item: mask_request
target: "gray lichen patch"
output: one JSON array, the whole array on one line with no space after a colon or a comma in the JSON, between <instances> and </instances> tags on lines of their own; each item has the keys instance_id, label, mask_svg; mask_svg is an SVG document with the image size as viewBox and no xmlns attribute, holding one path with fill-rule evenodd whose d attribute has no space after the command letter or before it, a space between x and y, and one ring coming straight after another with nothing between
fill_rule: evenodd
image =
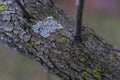
<instances>
[{"instance_id":1,"label":"gray lichen patch","mask_svg":"<svg viewBox=\"0 0 120 80\"><path fill-rule=\"evenodd\" d=\"M56 21L54 20L52 16L50 16L45 19L47 20L37 22L37 24L33 25L32 28L35 33L37 33L46 38L47 37L49 37L51 33L52 33L59 29L63 28L63 26Z\"/></svg>"},{"instance_id":2,"label":"gray lichen patch","mask_svg":"<svg viewBox=\"0 0 120 80\"><path fill-rule=\"evenodd\" d=\"M1 24L0 29L4 29L2 30L10 32L13 30L13 26L10 24L5 24L7 25L2 25Z\"/></svg>"},{"instance_id":3,"label":"gray lichen patch","mask_svg":"<svg viewBox=\"0 0 120 80\"><path fill-rule=\"evenodd\" d=\"M7 21L5 20L10 21L11 19L11 15L9 14L15 14L15 12L11 11L4 11L0 13L3 17L2 18L3 21Z\"/></svg>"}]
</instances>

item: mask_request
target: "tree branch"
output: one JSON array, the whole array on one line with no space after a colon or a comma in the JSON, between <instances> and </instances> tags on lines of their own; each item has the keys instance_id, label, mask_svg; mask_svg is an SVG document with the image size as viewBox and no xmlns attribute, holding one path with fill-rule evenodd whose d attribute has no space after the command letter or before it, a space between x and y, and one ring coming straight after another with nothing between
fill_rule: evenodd
<instances>
[{"instance_id":1,"label":"tree branch","mask_svg":"<svg viewBox=\"0 0 120 80\"><path fill-rule=\"evenodd\" d=\"M83 43L77 42L74 40L75 32L75 22L70 18L65 15L60 9L56 7L52 1L53 0L25 0L24 3L26 7L31 13L35 18L35 19L30 22L27 22L26 18L23 17L19 7L17 4L7 3L8 9L4 11L0 11L0 15L3 15L0 19L0 42L3 43L4 41L4 45L8 45L11 48L19 52L28 57L37 61L45 67L47 71L55 74L61 77L62 79L67 80L119 80L120 78L120 50L115 48L111 45L107 43L100 37L91 29L85 26L82 27L82 32L81 36L82 36ZM26 29L23 28L25 27Z\"/></svg>"},{"instance_id":2,"label":"tree branch","mask_svg":"<svg viewBox=\"0 0 120 80\"><path fill-rule=\"evenodd\" d=\"M21 9L22 10L25 17L26 18L28 19L26 20L34 19L34 17L29 14L29 13L22 4L19 0L14 0L18 5Z\"/></svg>"}]
</instances>

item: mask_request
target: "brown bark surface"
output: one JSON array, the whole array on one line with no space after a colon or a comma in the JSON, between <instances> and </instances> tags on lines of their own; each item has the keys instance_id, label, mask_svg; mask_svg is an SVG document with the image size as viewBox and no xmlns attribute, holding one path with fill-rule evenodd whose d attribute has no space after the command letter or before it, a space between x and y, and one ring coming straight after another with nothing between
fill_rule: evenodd
<instances>
[{"instance_id":1,"label":"brown bark surface","mask_svg":"<svg viewBox=\"0 0 120 80\"><path fill-rule=\"evenodd\" d=\"M9 8L4 8L5 10L0 9L0 43L13 49L34 60L38 61L48 72L53 73L59 76L64 80L120 80L120 50L107 43L100 37L91 29L85 26L82 27L82 38L83 42L77 41L74 40L76 25L75 27L75 22L70 18L61 10L55 6L52 0L21 0L22 3L26 9L34 18L28 20L24 15L22 11L16 3L12 0L6 0L7 3L2 5ZM40 21L41 21L41 25L47 21L47 17L53 17L53 20L57 22L58 23L54 26L62 25L63 28L56 30L53 32L47 37L45 37L36 32L32 29L34 25ZM44 24L43 27L45 26L46 27Z\"/></svg>"}]
</instances>

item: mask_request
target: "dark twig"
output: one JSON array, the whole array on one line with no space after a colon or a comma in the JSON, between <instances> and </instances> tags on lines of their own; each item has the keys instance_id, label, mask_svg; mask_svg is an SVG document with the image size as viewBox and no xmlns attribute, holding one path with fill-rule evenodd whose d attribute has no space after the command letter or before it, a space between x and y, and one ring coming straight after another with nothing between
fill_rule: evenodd
<instances>
[{"instance_id":1,"label":"dark twig","mask_svg":"<svg viewBox=\"0 0 120 80\"><path fill-rule=\"evenodd\" d=\"M76 30L76 34L75 39L82 41L81 37L81 33L82 21L83 10L84 4L84 0L77 0L76 4L77 4L76 17L76 28L77 26Z\"/></svg>"}]
</instances>

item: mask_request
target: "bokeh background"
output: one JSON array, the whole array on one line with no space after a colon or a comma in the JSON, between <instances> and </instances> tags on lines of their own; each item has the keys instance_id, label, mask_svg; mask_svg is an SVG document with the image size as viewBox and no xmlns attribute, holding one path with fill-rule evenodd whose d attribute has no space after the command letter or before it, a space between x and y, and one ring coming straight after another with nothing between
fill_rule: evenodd
<instances>
[{"instance_id":1,"label":"bokeh background","mask_svg":"<svg viewBox=\"0 0 120 80\"><path fill-rule=\"evenodd\" d=\"M115 46L120 47L120 0L86 0L85 3L84 9L83 22L84 25L92 28L97 34L101 36L109 43ZM51 74L48 74L39 63L36 62L31 60L20 54L4 47L2 46L0 46L0 80L60 80L58 77ZM75 1L77 0L55 0L57 6L64 10L66 14L67 14L74 19L75 19Z\"/></svg>"}]
</instances>

